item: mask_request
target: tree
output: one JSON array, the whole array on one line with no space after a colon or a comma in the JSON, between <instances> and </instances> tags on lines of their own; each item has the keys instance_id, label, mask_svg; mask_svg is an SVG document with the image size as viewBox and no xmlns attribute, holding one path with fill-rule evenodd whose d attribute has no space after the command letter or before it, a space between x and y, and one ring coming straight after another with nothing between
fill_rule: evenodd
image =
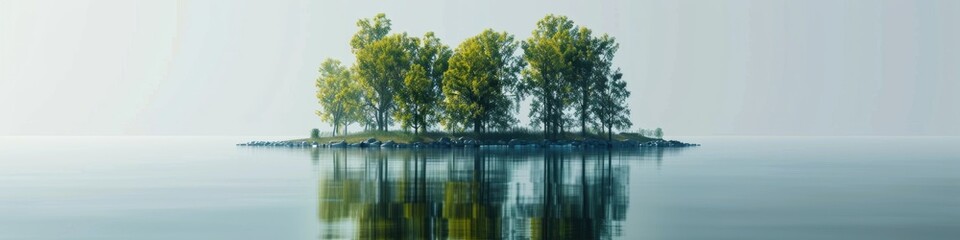
<instances>
[{"instance_id":1,"label":"tree","mask_svg":"<svg viewBox=\"0 0 960 240\"><path fill-rule=\"evenodd\" d=\"M411 52L416 46L414 40L405 34L394 34L373 42L359 50L356 55L357 59L355 68L360 80L368 107L372 108L377 130L386 131L391 123L390 114L394 107L395 94L402 86L405 75L411 64Z\"/></svg>"},{"instance_id":2,"label":"tree","mask_svg":"<svg viewBox=\"0 0 960 240\"><path fill-rule=\"evenodd\" d=\"M404 128L413 127L415 135L420 133L419 129L426 129L430 124L429 120L436 114L435 107L438 98L438 94L433 87L433 83L427 75L427 71L419 65L412 65L410 70L406 73L403 86L400 91L395 100L397 103L397 110L394 114Z\"/></svg>"},{"instance_id":3,"label":"tree","mask_svg":"<svg viewBox=\"0 0 960 240\"><path fill-rule=\"evenodd\" d=\"M431 94L437 98L435 103L439 103L443 101L442 85L443 75L448 68L448 62L453 53L449 46L442 44L439 38L436 37L433 32L428 32L416 42L418 46L413 53L413 63L423 68L426 78L432 82L429 88L434 92ZM443 107L438 104L432 104L434 114L430 114L428 122L439 122Z\"/></svg>"},{"instance_id":4,"label":"tree","mask_svg":"<svg viewBox=\"0 0 960 240\"><path fill-rule=\"evenodd\" d=\"M602 83L597 85L597 103L592 106L593 112L597 118L597 122L599 129L606 129L608 134L608 141L612 141L612 130L629 128L632 124L629 118L630 111L625 100L630 97L630 92L626 88L626 84L622 78L623 74L618 69L604 78Z\"/></svg>"},{"instance_id":5,"label":"tree","mask_svg":"<svg viewBox=\"0 0 960 240\"><path fill-rule=\"evenodd\" d=\"M598 37L592 36L592 31L584 27L580 27L576 32L574 39L574 56L571 60L572 69L570 86L573 93L570 98L574 108L574 113L579 123L581 130L581 136L586 137L587 124L595 121L595 117L592 113L590 106L601 103L596 100L598 94L597 85L603 83L605 79L611 71L613 57L619 47L614 38L605 34Z\"/></svg>"},{"instance_id":6,"label":"tree","mask_svg":"<svg viewBox=\"0 0 960 240\"><path fill-rule=\"evenodd\" d=\"M662 129L658 127L654 131L654 136L657 138L662 139L663 135L663 133Z\"/></svg>"},{"instance_id":7,"label":"tree","mask_svg":"<svg viewBox=\"0 0 960 240\"><path fill-rule=\"evenodd\" d=\"M356 83L351 77L350 71L338 60L327 58L321 65L319 69L320 77L317 78L315 85L317 88L316 96L322 108L315 113L323 120L321 121L330 122L334 129L333 134L343 133L342 129L356 120L356 115L361 106L360 99L360 92Z\"/></svg>"},{"instance_id":8,"label":"tree","mask_svg":"<svg viewBox=\"0 0 960 240\"><path fill-rule=\"evenodd\" d=\"M570 95L570 102L573 106L574 110L574 115L581 129L581 137L586 137L586 124L592 120L592 115L589 110L589 107L592 103L595 80L593 76L595 71L598 70L599 59L592 35L592 31L584 27L579 27L571 33L572 39L572 51L570 61L570 77L569 82L571 94Z\"/></svg>"},{"instance_id":9,"label":"tree","mask_svg":"<svg viewBox=\"0 0 960 240\"><path fill-rule=\"evenodd\" d=\"M392 91L394 87L401 84L403 75L394 73L392 77L387 79L382 79L383 75L375 76L374 72L378 71L377 60L371 58L383 57L384 49L374 50L363 51L387 37L391 30L392 24L385 14L380 13L371 18L358 20L356 24L358 30L352 37L350 41L351 50L358 58L351 69L360 81L363 92L361 97L364 103L358 114L358 121L364 126L365 130L375 129L380 130L386 130L386 126L390 125L389 111L393 108L392 104L393 98Z\"/></svg>"},{"instance_id":10,"label":"tree","mask_svg":"<svg viewBox=\"0 0 960 240\"><path fill-rule=\"evenodd\" d=\"M449 67L443 76L443 93L445 97L443 104L446 111L446 124L462 126L472 126L475 133L487 132L491 128L505 128L512 124L516 121L509 112L513 108L515 99L519 98L517 91L517 76L523 64L520 58L514 54L518 45L513 36L505 32L498 32L488 29L477 35L467 39L458 46L449 60Z\"/></svg>"},{"instance_id":11,"label":"tree","mask_svg":"<svg viewBox=\"0 0 960 240\"><path fill-rule=\"evenodd\" d=\"M356 116L357 117L356 122L361 126L362 126L364 131L373 130L377 128L376 115L376 111L369 105L370 101L366 99L363 91L361 91L359 95L360 95L360 102L361 104Z\"/></svg>"},{"instance_id":12,"label":"tree","mask_svg":"<svg viewBox=\"0 0 960 240\"><path fill-rule=\"evenodd\" d=\"M572 34L575 30L573 22L564 16L548 15L537 22L537 28L532 32L532 36L522 44L524 60L528 63L528 67L523 71L523 83L521 87L524 93L532 96L530 118L535 119L534 124L543 127L545 138L556 139L564 126L564 111L568 103L571 90L570 84L573 71L571 59L575 56Z\"/></svg>"},{"instance_id":13,"label":"tree","mask_svg":"<svg viewBox=\"0 0 960 240\"><path fill-rule=\"evenodd\" d=\"M386 17L384 13L379 13L372 19L360 19L356 24L359 29L352 37L350 43L352 50L355 54L367 46L387 36L391 30L392 22Z\"/></svg>"}]
</instances>

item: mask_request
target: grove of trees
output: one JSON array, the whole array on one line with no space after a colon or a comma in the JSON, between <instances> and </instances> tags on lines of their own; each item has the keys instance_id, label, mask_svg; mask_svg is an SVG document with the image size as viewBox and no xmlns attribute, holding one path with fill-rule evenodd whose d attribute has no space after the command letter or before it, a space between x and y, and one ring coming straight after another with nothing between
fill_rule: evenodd
<instances>
[{"instance_id":1,"label":"grove of trees","mask_svg":"<svg viewBox=\"0 0 960 240\"><path fill-rule=\"evenodd\" d=\"M538 21L530 38L519 42L512 34L487 29L465 40L453 49L443 43L431 31L418 38L404 33L391 33L391 21L382 13L370 19L362 19L357 22L358 29L349 43L356 58L351 67L345 67L340 60L326 59L321 65L316 83L318 100L322 108L317 114L321 120L332 124L335 134L345 134L347 125L356 123L368 130L386 131L397 122L402 129L420 133L439 126L450 132L472 129L474 133L507 130L516 125L520 102L530 96L530 118L532 126L542 129L545 139L557 139L563 133L576 129L584 136L592 129L612 137L613 130L627 129L632 125L626 101L630 95L620 70L614 68L612 62L619 45L612 36L594 34L589 28L577 25L565 16L549 15Z\"/></svg>"}]
</instances>

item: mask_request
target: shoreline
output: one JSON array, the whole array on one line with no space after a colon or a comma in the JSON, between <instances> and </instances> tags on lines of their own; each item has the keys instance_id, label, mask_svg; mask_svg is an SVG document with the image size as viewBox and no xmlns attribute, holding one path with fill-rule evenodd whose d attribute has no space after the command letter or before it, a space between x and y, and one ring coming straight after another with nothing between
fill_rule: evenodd
<instances>
[{"instance_id":1,"label":"shoreline","mask_svg":"<svg viewBox=\"0 0 960 240\"><path fill-rule=\"evenodd\" d=\"M319 140L324 138L310 139L300 139L281 141L253 141L235 144L236 146L255 147L317 148L365 148L398 149L408 148L413 149L438 148L488 148L492 147L511 148L523 148L527 149L536 148L627 148L670 147L693 147L701 144L687 143L675 140L653 139L628 139L608 141L591 139L579 140L558 140L554 141L546 140L523 140L514 138L507 140L477 140L467 137L461 137L454 139L443 137L435 141L422 141L400 142L392 140L382 141L373 136L363 141L349 142L345 140L330 140L325 143Z\"/></svg>"}]
</instances>

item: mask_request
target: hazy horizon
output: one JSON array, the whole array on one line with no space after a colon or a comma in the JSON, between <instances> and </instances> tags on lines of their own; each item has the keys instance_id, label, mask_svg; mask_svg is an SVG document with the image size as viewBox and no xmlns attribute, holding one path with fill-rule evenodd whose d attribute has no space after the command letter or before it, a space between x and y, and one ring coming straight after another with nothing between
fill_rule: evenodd
<instances>
[{"instance_id":1,"label":"hazy horizon","mask_svg":"<svg viewBox=\"0 0 960 240\"><path fill-rule=\"evenodd\" d=\"M578 24L615 37L621 45L614 64L622 69L632 95L629 101L633 129L662 127L667 136L849 136L960 135L960 27L960 1L628 1L421 1L414 3L394 1L248 1L227 3L138 1L0 1L0 135L159 135L306 136L310 128L332 129L313 113L318 107L314 84L319 64L328 56L352 65L354 59L348 44L357 20L383 12L393 21L393 31L419 36L430 30L451 47L487 28L513 33L518 41L528 38L537 20L548 14L566 15ZM518 115L523 126L527 121L526 103Z\"/></svg>"}]
</instances>

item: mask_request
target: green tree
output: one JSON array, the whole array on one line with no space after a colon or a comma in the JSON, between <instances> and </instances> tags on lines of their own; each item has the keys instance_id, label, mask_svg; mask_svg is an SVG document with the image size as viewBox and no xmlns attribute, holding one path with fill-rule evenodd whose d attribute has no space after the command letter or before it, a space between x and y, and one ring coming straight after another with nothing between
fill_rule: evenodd
<instances>
[{"instance_id":1,"label":"green tree","mask_svg":"<svg viewBox=\"0 0 960 240\"><path fill-rule=\"evenodd\" d=\"M608 137L608 141L612 141L612 129L625 129L631 127L632 123L629 118L630 111L625 100L630 97L630 93L626 88L626 84L622 78L623 75L619 69L606 76L603 82L596 85L596 90L598 94L596 100L597 104L592 105L593 112L597 118L597 122L598 128L607 130Z\"/></svg>"},{"instance_id":2,"label":"green tree","mask_svg":"<svg viewBox=\"0 0 960 240\"><path fill-rule=\"evenodd\" d=\"M356 114L361 106L360 99L360 92L356 83L351 77L350 71L338 60L327 58L321 65L319 69L320 76L317 79L315 85L317 89L316 96L323 110L315 111L322 121L330 123L334 129L334 135L341 134L345 131L345 127L356 120Z\"/></svg>"},{"instance_id":3,"label":"green tree","mask_svg":"<svg viewBox=\"0 0 960 240\"><path fill-rule=\"evenodd\" d=\"M364 95L367 106L373 110L377 130L386 131L392 122L391 113L395 107L394 99L398 89L402 88L404 77L411 64L411 50L416 47L414 39L408 37L404 34L393 34L371 43L357 52L356 71L359 76L360 82L364 90Z\"/></svg>"},{"instance_id":4,"label":"green tree","mask_svg":"<svg viewBox=\"0 0 960 240\"><path fill-rule=\"evenodd\" d=\"M352 37L350 43L352 50L355 54L367 46L387 36L391 29L392 23L386 16L384 13L380 13L371 19L360 19L356 24L359 29Z\"/></svg>"},{"instance_id":5,"label":"green tree","mask_svg":"<svg viewBox=\"0 0 960 240\"><path fill-rule=\"evenodd\" d=\"M598 93L597 89L597 85L602 84L611 71L613 57L619 47L614 38L604 34L598 37L592 36L592 31L584 27L580 27L576 31L574 39L574 57L570 59L572 70L570 84L572 93L570 97L574 110L575 118L579 123L581 131L581 136L586 137L587 125L595 121L595 117L592 113L591 106L601 102L596 101Z\"/></svg>"},{"instance_id":6,"label":"green tree","mask_svg":"<svg viewBox=\"0 0 960 240\"><path fill-rule=\"evenodd\" d=\"M442 84L443 78L443 74L448 68L448 62L453 53L449 46L442 44L439 38L436 37L433 32L427 32L424 36L417 41L417 47L414 52L413 60L415 65L418 65L424 69L425 75L432 83L429 87L433 94L437 99L435 103L443 102ZM444 110L442 106L434 103L433 108L434 114L430 114L428 122L439 122L442 111Z\"/></svg>"},{"instance_id":7,"label":"green tree","mask_svg":"<svg viewBox=\"0 0 960 240\"><path fill-rule=\"evenodd\" d=\"M614 38L607 35L595 36L589 28L576 26L573 21L564 16L548 15L539 21L531 37L523 43L524 57L529 66L524 70L523 90L532 96L530 115L536 125L543 127L545 137L555 139L564 131L567 124L577 122L581 131L581 136L586 136L588 125L597 121L593 106L601 103L597 96L601 93L597 85L603 84L611 72L613 57L619 47Z\"/></svg>"},{"instance_id":8,"label":"green tree","mask_svg":"<svg viewBox=\"0 0 960 240\"><path fill-rule=\"evenodd\" d=\"M371 76L371 72L378 71L375 57L382 57L383 49L363 51L389 35L392 25L391 20L387 18L385 14L380 13L371 18L358 20L356 24L358 30L352 37L350 41L351 50L356 55L357 59L352 68L352 72L360 80L362 92L361 99L364 104L357 114L357 121L367 130L375 129L380 130L386 130L386 126L390 125L389 111L393 108L392 104L393 98L392 91L394 87L402 84L402 74L397 74L391 79L379 79L383 74L379 76ZM393 82L393 84L383 85L388 82ZM382 86L377 88L372 86Z\"/></svg>"},{"instance_id":9,"label":"green tree","mask_svg":"<svg viewBox=\"0 0 960 240\"><path fill-rule=\"evenodd\" d=\"M534 125L543 127L545 138L556 139L562 131L565 121L564 111L570 101L571 81L573 70L571 59L576 56L572 35L575 31L574 23L565 16L549 15L537 22L537 28L532 32L532 36L522 43L523 58L528 65L523 72L523 81L521 88L525 94L532 96L530 117L534 120Z\"/></svg>"},{"instance_id":10,"label":"green tree","mask_svg":"<svg viewBox=\"0 0 960 240\"><path fill-rule=\"evenodd\" d=\"M663 133L662 129L658 127L654 131L654 136L657 138L662 139L663 137Z\"/></svg>"},{"instance_id":11,"label":"green tree","mask_svg":"<svg viewBox=\"0 0 960 240\"><path fill-rule=\"evenodd\" d=\"M438 98L438 94L433 87L433 83L427 75L427 71L419 65L412 65L410 70L406 73L403 84L395 100L397 104L397 110L393 113L403 128L412 127L415 134L419 134L421 129L426 129L430 124L430 120L436 112L435 107Z\"/></svg>"},{"instance_id":12,"label":"green tree","mask_svg":"<svg viewBox=\"0 0 960 240\"><path fill-rule=\"evenodd\" d=\"M488 29L477 35L467 39L458 46L449 60L449 69L444 73L443 82L444 105L446 112L445 124L460 126L472 126L475 133L485 132L493 128L506 128L516 121L510 112L519 96L516 91L518 74L523 65L522 60L514 54L518 45L513 36L505 32L498 32Z\"/></svg>"},{"instance_id":13,"label":"green tree","mask_svg":"<svg viewBox=\"0 0 960 240\"><path fill-rule=\"evenodd\" d=\"M448 69L448 62L453 53L449 46L442 43L439 38L436 37L433 32L427 32L422 38L416 39L417 48L415 50L413 59L414 63L423 67L429 80L434 82L435 91L442 93L442 80L444 72Z\"/></svg>"}]
</instances>

